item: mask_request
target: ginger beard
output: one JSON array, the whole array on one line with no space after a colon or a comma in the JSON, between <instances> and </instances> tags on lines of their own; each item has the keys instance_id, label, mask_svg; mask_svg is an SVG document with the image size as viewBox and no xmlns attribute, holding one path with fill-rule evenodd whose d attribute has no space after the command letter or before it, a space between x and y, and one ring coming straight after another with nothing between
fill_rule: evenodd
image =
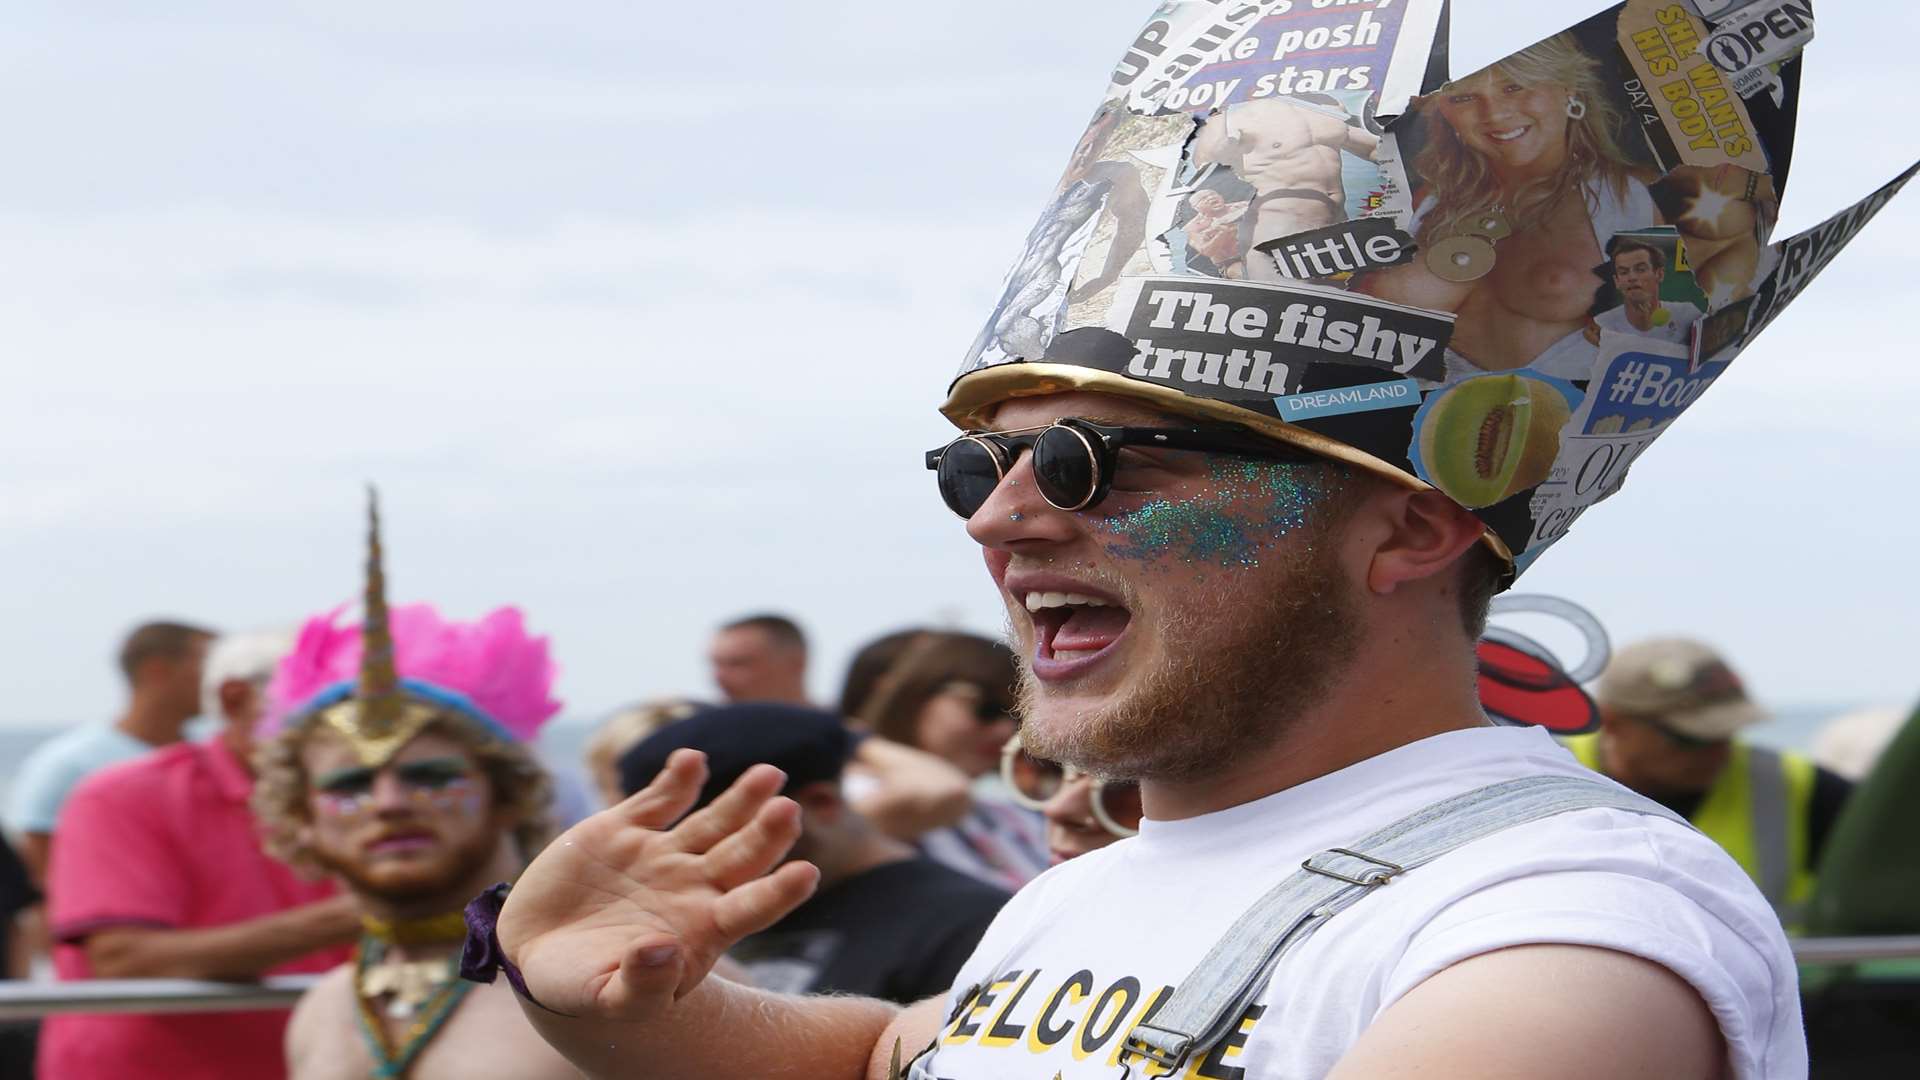
<instances>
[{"instance_id":1,"label":"ginger beard","mask_svg":"<svg viewBox=\"0 0 1920 1080\"><path fill-rule=\"evenodd\" d=\"M1104 670L1075 682L1108 681L1113 686L1096 705L1078 707L1049 699L1083 688L1043 682L1031 670L1036 628L1024 612L1011 613L1020 675L1018 687L1023 743L1033 754L1103 777L1172 782L1198 780L1239 755L1269 748L1326 695L1361 638L1358 603L1332 541L1346 517L1337 512L1347 484L1337 481L1320 485L1294 526L1261 543L1256 565L1202 566L1194 574L1120 557L1105 566L1076 566L1074 576L1119 597L1129 616L1130 662L1119 674ZM1202 494L1200 512L1230 518L1239 511L1231 505L1206 506L1210 496ZM1107 542L1109 555L1127 547ZM1130 566L1146 571L1129 576Z\"/></svg>"}]
</instances>

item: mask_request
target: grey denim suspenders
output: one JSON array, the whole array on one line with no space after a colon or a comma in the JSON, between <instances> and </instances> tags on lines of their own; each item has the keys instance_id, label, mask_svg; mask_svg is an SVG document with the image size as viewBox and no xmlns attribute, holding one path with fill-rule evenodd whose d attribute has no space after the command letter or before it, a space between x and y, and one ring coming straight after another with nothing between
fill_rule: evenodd
<instances>
[{"instance_id":1,"label":"grey denim suspenders","mask_svg":"<svg viewBox=\"0 0 1920 1080\"><path fill-rule=\"evenodd\" d=\"M1131 1076L1135 1058L1174 1072L1221 1040L1266 983L1285 954L1319 930L1332 917L1396 877L1468 843L1515 826L1571 811L1604 808L1661 817L1685 825L1686 821L1657 804L1609 782L1573 776L1535 776L1496 783L1436 802L1343 848L1329 849L1309 858L1246 911L1183 980L1150 1022L1137 1025L1127 1036L1121 1052L1122 1080ZM933 1080L923 1064L938 1042L921 1052L908 1072L909 1080ZM985 987L976 985L960 997L962 1010ZM1013 958L1011 954L986 974L989 981Z\"/></svg>"}]
</instances>

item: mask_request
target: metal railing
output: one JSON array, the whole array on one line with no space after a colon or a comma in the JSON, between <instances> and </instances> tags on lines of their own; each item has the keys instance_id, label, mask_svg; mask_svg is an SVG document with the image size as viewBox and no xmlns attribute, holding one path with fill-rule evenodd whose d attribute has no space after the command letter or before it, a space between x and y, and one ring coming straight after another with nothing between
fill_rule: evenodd
<instances>
[{"instance_id":1,"label":"metal railing","mask_svg":"<svg viewBox=\"0 0 1920 1080\"><path fill-rule=\"evenodd\" d=\"M0 1020L19 1020L63 1013L133 1013L152 1014L290 1008L300 995L322 977L318 975L273 976L255 984L183 979L92 980L65 982L0 980Z\"/></svg>"},{"instance_id":2,"label":"metal railing","mask_svg":"<svg viewBox=\"0 0 1920 1080\"><path fill-rule=\"evenodd\" d=\"M0 980L0 1021L28 1019L62 1013L180 1013L289 1008L321 975L274 976L256 984L178 979L98 980L67 982ZM1806 965L1839 966L1894 959L1920 959L1920 935L1904 936L1808 938L1791 941L1796 960Z\"/></svg>"},{"instance_id":3,"label":"metal railing","mask_svg":"<svg viewBox=\"0 0 1920 1080\"><path fill-rule=\"evenodd\" d=\"M1920 959L1920 935L1905 936L1869 936L1790 939L1796 961L1803 964L1839 966L1881 960Z\"/></svg>"}]
</instances>

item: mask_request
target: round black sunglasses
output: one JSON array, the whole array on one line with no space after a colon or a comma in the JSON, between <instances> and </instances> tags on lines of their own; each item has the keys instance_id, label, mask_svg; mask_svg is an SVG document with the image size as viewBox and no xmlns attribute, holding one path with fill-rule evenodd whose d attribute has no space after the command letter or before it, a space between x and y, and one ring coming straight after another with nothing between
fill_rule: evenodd
<instances>
[{"instance_id":1,"label":"round black sunglasses","mask_svg":"<svg viewBox=\"0 0 1920 1080\"><path fill-rule=\"evenodd\" d=\"M947 507L968 520L986 503L1023 450L1031 450L1036 488L1051 506L1066 511L1086 510L1098 503L1110 490L1119 451L1126 446L1155 446L1164 448L1216 452L1289 461L1315 461L1309 453L1236 427L1188 428L1107 426L1071 416L1040 427L997 432L979 431L965 433L943 447L926 453L926 467L936 472L938 487Z\"/></svg>"}]
</instances>

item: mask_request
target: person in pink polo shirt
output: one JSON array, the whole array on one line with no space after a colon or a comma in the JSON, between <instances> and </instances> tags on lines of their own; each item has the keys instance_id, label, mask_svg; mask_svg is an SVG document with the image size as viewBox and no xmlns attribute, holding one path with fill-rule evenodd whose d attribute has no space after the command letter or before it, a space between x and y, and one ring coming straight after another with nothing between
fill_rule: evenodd
<instances>
[{"instance_id":1,"label":"person in pink polo shirt","mask_svg":"<svg viewBox=\"0 0 1920 1080\"><path fill-rule=\"evenodd\" d=\"M227 721L212 741L176 744L98 773L79 786L64 809L50 870L54 963L60 979L147 978L253 979L267 974L320 973L344 961L360 927L357 907L329 882L308 880L266 853L248 803L254 782L251 770L252 728L263 707L265 683L289 642L284 635L261 634L222 638L208 657L205 675L207 713ZM137 1076L269 1080L285 1076L282 1040L289 1013L279 1010L175 1015L61 1015L47 1020L39 1048L39 1075L60 1080L117 1080Z\"/></svg>"}]
</instances>

